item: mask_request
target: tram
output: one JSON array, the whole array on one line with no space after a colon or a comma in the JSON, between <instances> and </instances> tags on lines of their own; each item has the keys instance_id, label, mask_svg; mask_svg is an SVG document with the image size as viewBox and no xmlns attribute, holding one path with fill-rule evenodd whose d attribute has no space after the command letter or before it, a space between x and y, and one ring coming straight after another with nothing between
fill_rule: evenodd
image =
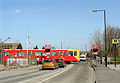
<instances>
[{"instance_id":1,"label":"tram","mask_svg":"<svg viewBox=\"0 0 120 83\"><path fill-rule=\"evenodd\" d=\"M8 61L6 60L12 58L13 58L17 59L16 58L18 59L23 58L33 58L38 59L36 60L40 62L38 63L42 63L45 59L57 59L61 58L65 60L67 62L76 61L80 61L80 55L79 50L70 49L72 50L68 49L49 49L51 50L47 49L39 49L25 50L16 49L14 50L8 49L4 49L4 62Z\"/></svg>"}]
</instances>

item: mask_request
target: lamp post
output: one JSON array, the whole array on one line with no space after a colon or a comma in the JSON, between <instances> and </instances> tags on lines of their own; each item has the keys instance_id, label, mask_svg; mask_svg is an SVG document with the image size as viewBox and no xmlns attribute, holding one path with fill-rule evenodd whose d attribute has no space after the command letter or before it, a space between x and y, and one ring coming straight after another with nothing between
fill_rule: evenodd
<instances>
[{"instance_id":1,"label":"lamp post","mask_svg":"<svg viewBox=\"0 0 120 83\"><path fill-rule=\"evenodd\" d=\"M107 67L107 59L106 50L107 52L106 45L106 11L104 10L93 10L93 12L95 12L102 11L104 14L104 23L105 35L105 43L104 41L105 45L105 67Z\"/></svg>"},{"instance_id":2,"label":"lamp post","mask_svg":"<svg viewBox=\"0 0 120 83\"><path fill-rule=\"evenodd\" d=\"M7 38L7 39L1 42L1 58L0 56L1 60L1 63L5 62L4 61L4 55L3 54L4 50L3 43L10 39L10 37Z\"/></svg>"}]
</instances>

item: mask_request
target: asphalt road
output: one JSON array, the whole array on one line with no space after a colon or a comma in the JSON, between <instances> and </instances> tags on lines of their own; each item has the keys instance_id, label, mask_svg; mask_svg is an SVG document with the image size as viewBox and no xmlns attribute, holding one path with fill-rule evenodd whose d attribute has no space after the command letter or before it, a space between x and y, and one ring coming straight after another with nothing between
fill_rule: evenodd
<instances>
[{"instance_id":1,"label":"asphalt road","mask_svg":"<svg viewBox=\"0 0 120 83\"><path fill-rule=\"evenodd\" d=\"M43 70L39 69L29 70L15 71L7 72L9 71L5 72L0 72L0 83L94 83L92 82L93 80L93 76L92 69L88 64L84 63L80 63L78 64L74 64L66 65L68 66L64 68L60 68L55 70Z\"/></svg>"},{"instance_id":2,"label":"asphalt road","mask_svg":"<svg viewBox=\"0 0 120 83\"><path fill-rule=\"evenodd\" d=\"M88 64L81 63L79 64L74 64L74 67L73 67L67 71L57 76L46 81L44 82L47 83L93 83L93 71Z\"/></svg>"}]
</instances>

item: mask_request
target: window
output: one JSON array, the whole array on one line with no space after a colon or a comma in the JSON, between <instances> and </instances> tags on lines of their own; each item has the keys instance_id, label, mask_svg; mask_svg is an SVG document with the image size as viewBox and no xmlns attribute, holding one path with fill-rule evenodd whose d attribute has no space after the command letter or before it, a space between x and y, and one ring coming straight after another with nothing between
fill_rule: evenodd
<instances>
[{"instance_id":1,"label":"window","mask_svg":"<svg viewBox=\"0 0 120 83\"><path fill-rule=\"evenodd\" d=\"M12 48L12 45L10 45L10 48Z\"/></svg>"},{"instance_id":2,"label":"window","mask_svg":"<svg viewBox=\"0 0 120 83\"><path fill-rule=\"evenodd\" d=\"M74 51L74 56L77 56L77 51Z\"/></svg>"},{"instance_id":3,"label":"window","mask_svg":"<svg viewBox=\"0 0 120 83\"><path fill-rule=\"evenodd\" d=\"M52 51L54 52L51 52L51 56L57 56L57 52L56 51Z\"/></svg>"},{"instance_id":4,"label":"window","mask_svg":"<svg viewBox=\"0 0 120 83\"><path fill-rule=\"evenodd\" d=\"M61 56L61 51L59 51L59 56Z\"/></svg>"},{"instance_id":5,"label":"window","mask_svg":"<svg viewBox=\"0 0 120 83\"><path fill-rule=\"evenodd\" d=\"M5 52L5 56L9 56L9 52Z\"/></svg>"},{"instance_id":6,"label":"window","mask_svg":"<svg viewBox=\"0 0 120 83\"><path fill-rule=\"evenodd\" d=\"M5 48L5 45L2 47Z\"/></svg>"},{"instance_id":7,"label":"window","mask_svg":"<svg viewBox=\"0 0 120 83\"><path fill-rule=\"evenodd\" d=\"M45 56L46 55L44 50L43 52L43 56Z\"/></svg>"},{"instance_id":8,"label":"window","mask_svg":"<svg viewBox=\"0 0 120 83\"><path fill-rule=\"evenodd\" d=\"M30 50L30 56L34 55L33 54L32 50L31 52Z\"/></svg>"},{"instance_id":9,"label":"window","mask_svg":"<svg viewBox=\"0 0 120 83\"><path fill-rule=\"evenodd\" d=\"M46 60L43 61L45 62L50 62L54 61L50 59L46 59Z\"/></svg>"},{"instance_id":10,"label":"window","mask_svg":"<svg viewBox=\"0 0 120 83\"><path fill-rule=\"evenodd\" d=\"M65 56L65 53L64 50L62 55Z\"/></svg>"},{"instance_id":11,"label":"window","mask_svg":"<svg viewBox=\"0 0 120 83\"><path fill-rule=\"evenodd\" d=\"M35 56L41 56L41 52L35 52Z\"/></svg>"},{"instance_id":12,"label":"window","mask_svg":"<svg viewBox=\"0 0 120 83\"><path fill-rule=\"evenodd\" d=\"M67 56L73 56L73 51L68 51L67 54Z\"/></svg>"},{"instance_id":13,"label":"window","mask_svg":"<svg viewBox=\"0 0 120 83\"><path fill-rule=\"evenodd\" d=\"M24 56L24 51L18 51L18 56Z\"/></svg>"},{"instance_id":14,"label":"window","mask_svg":"<svg viewBox=\"0 0 120 83\"><path fill-rule=\"evenodd\" d=\"M45 49L45 52L50 52L52 50L50 49Z\"/></svg>"}]
</instances>

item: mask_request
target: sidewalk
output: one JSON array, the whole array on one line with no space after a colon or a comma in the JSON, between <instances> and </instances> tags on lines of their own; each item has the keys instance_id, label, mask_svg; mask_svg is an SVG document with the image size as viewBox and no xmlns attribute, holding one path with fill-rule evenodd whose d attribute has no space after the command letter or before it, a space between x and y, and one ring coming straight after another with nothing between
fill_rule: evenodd
<instances>
[{"instance_id":1,"label":"sidewalk","mask_svg":"<svg viewBox=\"0 0 120 83\"><path fill-rule=\"evenodd\" d=\"M96 65L98 66L94 69L96 70L95 73L95 78L96 76L95 80L96 78L96 83L120 83L120 71L115 71L109 68L104 66L105 65L99 64Z\"/></svg>"},{"instance_id":2,"label":"sidewalk","mask_svg":"<svg viewBox=\"0 0 120 83\"><path fill-rule=\"evenodd\" d=\"M7 77L15 76L16 74L16 76L19 75L32 73L39 72L39 71L41 67L41 65L37 66L32 66L25 68L13 69L5 71L0 72L0 78ZM1 82L0 81L0 83L1 83Z\"/></svg>"},{"instance_id":3,"label":"sidewalk","mask_svg":"<svg viewBox=\"0 0 120 83\"><path fill-rule=\"evenodd\" d=\"M114 64L109 64L108 67L116 71L120 71L120 64L118 64L117 63L116 68Z\"/></svg>"}]
</instances>

